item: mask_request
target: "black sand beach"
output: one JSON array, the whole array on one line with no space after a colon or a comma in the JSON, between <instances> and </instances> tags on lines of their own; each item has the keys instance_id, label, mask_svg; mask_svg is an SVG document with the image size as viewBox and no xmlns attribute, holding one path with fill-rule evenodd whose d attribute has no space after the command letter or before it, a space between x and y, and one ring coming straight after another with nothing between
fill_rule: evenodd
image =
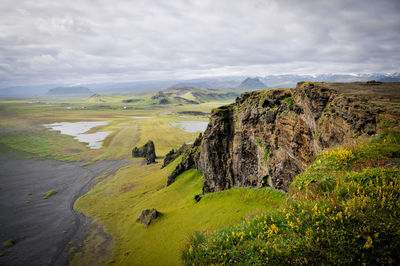
<instances>
[{"instance_id":1,"label":"black sand beach","mask_svg":"<svg viewBox=\"0 0 400 266\"><path fill-rule=\"evenodd\" d=\"M114 174L117 169L130 163L128 160L113 160L100 162L84 167L78 162L62 162L54 160L34 158L28 158L22 153L1 153L0 158L0 239L1 243L0 252L0 265L66 265L70 256L70 248L78 244L85 239L85 235L90 224L85 216L73 210L73 205L76 199L88 191L96 178L103 175L108 176ZM44 199L46 192L55 189L56 194ZM11 246L7 247L3 244L8 240L15 243Z\"/></svg>"}]
</instances>

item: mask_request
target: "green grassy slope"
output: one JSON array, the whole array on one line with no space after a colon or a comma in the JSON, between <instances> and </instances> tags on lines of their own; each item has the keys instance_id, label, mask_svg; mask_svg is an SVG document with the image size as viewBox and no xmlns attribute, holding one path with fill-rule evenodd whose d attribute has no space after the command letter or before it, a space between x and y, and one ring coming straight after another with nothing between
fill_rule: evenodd
<instances>
[{"instance_id":1,"label":"green grassy slope","mask_svg":"<svg viewBox=\"0 0 400 266\"><path fill-rule=\"evenodd\" d=\"M165 187L167 175L173 170L179 159L171 164L160 171L161 163L149 166L141 165L133 165L121 170L113 177L103 181L97 185L87 194L79 199L75 205L76 209L104 224L106 231L112 234L115 240L113 255L109 263L121 265L152 265L163 264L174 265L181 264L180 255L190 235L197 231L210 231L239 222L244 217L258 213L268 213L280 207L286 198L286 194L270 189L250 189L238 188L223 192L204 195L198 204L193 197L202 192L202 174L196 170L192 170L182 173L170 187ZM136 221L143 209L155 208L163 214L158 218L146 229ZM76 258L85 260L83 254L78 254Z\"/></svg>"},{"instance_id":2,"label":"green grassy slope","mask_svg":"<svg viewBox=\"0 0 400 266\"><path fill-rule=\"evenodd\" d=\"M184 251L183 256L187 264L232 264L253 265L270 264L274 265L291 264L310 264L317 265L340 264L398 264L400 260L398 253L400 246L400 172L400 133L396 131L387 131L372 139L364 139L355 144L344 146L321 153L304 173L297 176L291 187L290 197L285 209L274 214L257 217L241 224L223 229L215 233L194 235Z\"/></svg>"}]
</instances>

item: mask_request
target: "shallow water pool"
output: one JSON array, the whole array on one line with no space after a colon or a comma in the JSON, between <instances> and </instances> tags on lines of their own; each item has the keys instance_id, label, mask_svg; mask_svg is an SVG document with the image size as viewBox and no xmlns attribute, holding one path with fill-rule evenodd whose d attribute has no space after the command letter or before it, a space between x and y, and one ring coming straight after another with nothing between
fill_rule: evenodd
<instances>
[{"instance_id":1,"label":"shallow water pool","mask_svg":"<svg viewBox=\"0 0 400 266\"><path fill-rule=\"evenodd\" d=\"M182 121L178 122L170 122L170 124L183 130L187 132L195 133L196 132L202 132L206 130L208 123L209 122L197 121Z\"/></svg>"},{"instance_id":2,"label":"shallow water pool","mask_svg":"<svg viewBox=\"0 0 400 266\"><path fill-rule=\"evenodd\" d=\"M98 149L102 147L103 141L112 131L107 131L92 133L84 133L97 126L105 126L110 122L62 122L60 123L46 124L42 125L52 131L60 131L61 134L73 136L77 140L84 143L87 143L87 146L91 149Z\"/></svg>"}]
</instances>

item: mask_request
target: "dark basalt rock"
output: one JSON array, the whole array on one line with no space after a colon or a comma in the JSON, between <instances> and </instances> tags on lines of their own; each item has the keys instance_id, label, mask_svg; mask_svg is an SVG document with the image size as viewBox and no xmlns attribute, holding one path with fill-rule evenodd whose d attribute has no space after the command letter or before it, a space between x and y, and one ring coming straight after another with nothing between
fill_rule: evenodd
<instances>
[{"instance_id":1,"label":"dark basalt rock","mask_svg":"<svg viewBox=\"0 0 400 266\"><path fill-rule=\"evenodd\" d=\"M153 94L152 98L153 100L163 98L167 97L166 96L162 91L157 92L154 96Z\"/></svg>"},{"instance_id":2,"label":"dark basalt rock","mask_svg":"<svg viewBox=\"0 0 400 266\"><path fill-rule=\"evenodd\" d=\"M168 152L165 157L164 160L163 164L161 168L163 168L180 156L189 146L190 145L184 144L177 150L175 150L173 149Z\"/></svg>"},{"instance_id":3,"label":"dark basalt rock","mask_svg":"<svg viewBox=\"0 0 400 266\"><path fill-rule=\"evenodd\" d=\"M186 115L201 116L206 116L210 114L208 113L206 113L198 111L181 111L177 113L179 114Z\"/></svg>"},{"instance_id":4,"label":"dark basalt rock","mask_svg":"<svg viewBox=\"0 0 400 266\"><path fill-rule=\"evenodd\" d=\"M126 99L121 101L123 102L121 103L132 103L137 102L142 100L140 99Z\"/></svg>"},{"instance_id":5,"label":"dark basalt rock","mask_svg":"<svg viewBox=\"0 0 400 266\"><path fill-rule=\"evenodd\" d=\"M140 223L144 224L144 227L147 228L153 220L160 216L160 214L156 209L152 208L153 209L149 209L143 210L140 216L137 220L138 223Z\"/></svg>"},{"instance_id":6,"label":"dark basalt rock","mask_svg":"<svg viewBox=\"0 0 400 266\"><path fill-rule=\"evenodd\" d=\"M167 98L163 98L159 100L159 104L168 104L169 102Z\"/></svg>"},{"instance_id":7,"label":"dark basalt rock","mask_svg":"<svg viewBox=\"0 0 400 266\"><path fill-rule=\"evenodd\" d=\"M202 195L199 194L195 195L194 199L197 203L198 202L201 200L201 196Z\"/></svg>"},{"instance_id":8,"label":"dark basalt rock","mask_svg":"<svg viewBox=\"0 0 400 266\"><path fill-rule=\"evenodd\" d=\"M188 146L184 151L182 155L182 159L175 169L170 175L168 178L167 182L167 186L168 186L174 182L176 177L178 176L185 171L192 169L198 169L198 165L200 153L200 147L203 137L201 133L192 145L186 145Z\"/></svg>"},{"instance_id":9,"label":"dark basalt rock","mask_svg":"<svg viewBox=\"0 0 400 266\"><path fill-rule=\"evenodd\" d=\"M134 158L140 157L144 157L146 160L147 164L150 164L155 162L156 155L155 152L155 147L153 141L150 140L143 146L139 148L135 147L132 151L132 157L136 157Z\"/></svg>"}]
</instances>

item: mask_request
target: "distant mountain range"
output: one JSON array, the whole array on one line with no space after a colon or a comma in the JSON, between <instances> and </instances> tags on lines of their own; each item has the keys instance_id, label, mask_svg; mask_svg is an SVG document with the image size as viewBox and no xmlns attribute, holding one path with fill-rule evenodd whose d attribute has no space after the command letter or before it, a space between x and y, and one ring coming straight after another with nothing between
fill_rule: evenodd
<instances>
[{"instance_id":1,"label":"distant mountain range","mask_svg":"<svg viewBox=\"0 0 400 266\"><path fill-rule=\"evenodd\" d=\"M85 87L96 93L120 93L145 92L162 90L172 86L181 87L196 87L212 89L239 88L242 82L246 80L247 76L230 76L228 77L217 77L203 78L188 80L157 80L129 82L115 82L79 85ZM280 88L295 87L297 82L304 81L344 82L365 81L373 80L387 82L400 82L400 73L393 73L391 74L335 74L303 75L287 74L279 75L267 75L263 77L252 77L251 79L257 78L260 82L265 84L270 88ZM41 96L46 95L49 89L56 87L69 87L62 84L43 84L45 85L20 86L0 88L0 96L13 97Z\"/></svg>"},{"instance_id":2,"label":"distant mountain range","mask_svg":"<svg viewBox=\"0 0 400 266\"><path fill-rule=\"evenodd\" d=\"M368 81L373 80L385 82L400 82L400 73L394 73L392 74L331 74L309 75L269 75L262 78L260 80L265 83L270 87L275 88L296 87L297 82L304 81L309 81L332 82L345 82Z\"/></svg>"},{"instance_id":3,"label":"distant mountain range","mask_svg":"<svg viewBox=\"0 0 400 266\"><path fill-rule=\"evenodd\" d=\"M48 90L47 95L84 95L93 94L93 92L87 88L85 87L58 87Z\"/></svg>"},{"instance_id":4,"label":"distant mountain range","mask_svg":"<svg viewBox=\"0 0 400 266\"><path fill-rule=\"evenodd\" d=\"M400 82L400 73L394 73L392 74L331 74L309 75L283 74L281 75L269 75L262 77L251 78L249 82L253 82L255 78L260 82L264 84L269 88L287 88L296 86L297 82L306 81L336 82L347 82L366 81L373 80L387 82ZM177 83L176 86L190 86L208 88L241 88L241 83L246 81L246 77L239 76L241 77L217 78L212 78L186 81Z\"/></svg>"}]
</instances>

